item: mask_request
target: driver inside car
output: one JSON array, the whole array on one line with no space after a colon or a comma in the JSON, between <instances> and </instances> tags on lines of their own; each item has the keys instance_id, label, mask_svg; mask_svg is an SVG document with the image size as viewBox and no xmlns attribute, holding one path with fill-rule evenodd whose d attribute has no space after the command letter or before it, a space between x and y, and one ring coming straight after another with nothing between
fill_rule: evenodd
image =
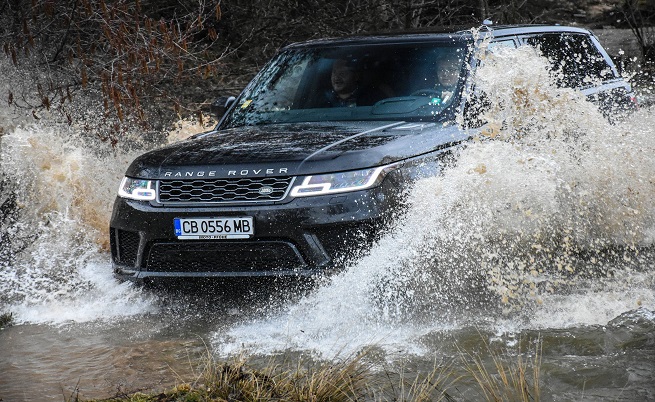
<instances>
[{"instance_id":1,"label":"driver inside car","mask_svg":"<svg viewBox=\"0 0 655 402\"><path fill-rule=\"evenodd\" d=\"M357 100L360 90L359 86L360 78L360 73L356 70L354 65L343 59L338 59L333 62L331 77L330 75L332 88L325 94L330 107L349 107L357 105Z\"/></svg>"},{"instance_id":2,"label":"driver inside car","mask_svg":"<svg viewBox=\"0 0 655 402\"><path fill-rule=\"evenodd\" d=\"M333 63L330 78L331 88L325 92L326 107L344 107L369 106L381 99L387 97L379 88L364 84L365 80L365 72L360 69L355 61L344 59L336 59Z\"/></svg>"},{"instance_id":3,"label":"driver inside car","mask_svg":"<svg viewBox=\"0 0 655 402\"><path fill-rule=\"evenodd\" d=\"M455 93L457 89L463 62L462 55L453 51L445 50L435 59L429 69L418 75L424 79L414 80L414 86L420 86L414 90L408 95L422 97L430 97L430 104L444 106L452 102ZM426 87L422 81L432 81L431 85Z\"/></svg>"},{"instance_id":4,"label":"driver inside car","mask_svg":"<svg viewBox=\"0 0 655 402\"><path fill-rule=\"evenodd\" d=\"M438 59L436 64L437 78L437 84L435 87L435 91L440 100L441 105L442 104L448 103L452 98L458 83L462 65L462 58L456 53L450 53Z\"/></svg>"}]
</instances>

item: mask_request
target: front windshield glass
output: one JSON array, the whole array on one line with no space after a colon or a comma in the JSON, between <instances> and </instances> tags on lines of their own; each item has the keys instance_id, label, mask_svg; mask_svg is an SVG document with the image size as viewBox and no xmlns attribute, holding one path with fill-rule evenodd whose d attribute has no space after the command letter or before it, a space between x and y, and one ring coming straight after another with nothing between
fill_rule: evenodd
<instances>
[{"instance_id":1,"label":"front windshield glass","mask_svg":"<svg viewBox=\"0 0 655 402\"><path fill-rule=\"evenodd\" d=\"M235 107L222 124L223 128L250 125L296 122L374 120L437 121L446 109L457 102L462 86L465 61L467 57L467 43L459 42L448 42L360 45L329 47L310 47L290 49L280 54L260 73L239 98Z\"/></svg>"}]
</instances>

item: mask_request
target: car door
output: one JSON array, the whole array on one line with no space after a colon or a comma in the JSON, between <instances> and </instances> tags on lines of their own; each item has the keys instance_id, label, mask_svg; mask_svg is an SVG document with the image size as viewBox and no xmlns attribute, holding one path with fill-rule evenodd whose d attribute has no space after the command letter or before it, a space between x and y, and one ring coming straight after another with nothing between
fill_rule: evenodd
<instances>
[{"instance_id":1,"label":"car door","mask_svg":"<svg viewBox=\"0 0 655 402\"><path fill-rule=\"evenodd\" d=\"M616 68L607 53L593 35L572 32L554 33L546 33L526 35L519 38L521 44L531 46L539 50L550 62L557 84L562 87L578 89L597 105L602 113L612 120L635 108L634 95L630 86L618 73Z\"/></svg>"}]
</instances>

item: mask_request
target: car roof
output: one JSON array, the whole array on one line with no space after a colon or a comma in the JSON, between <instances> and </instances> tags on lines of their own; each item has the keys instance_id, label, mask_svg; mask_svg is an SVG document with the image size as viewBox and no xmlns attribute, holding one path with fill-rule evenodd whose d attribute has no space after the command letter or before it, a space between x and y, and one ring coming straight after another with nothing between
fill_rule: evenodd
<instances>
[{"instance_id":1,"label":"car roof","mask_svg":"<svg viewBox=\"0 0 655 402\"><path fill-rule=\"evenodd\" d=\"M288 45L286 48L311 47L328 47L344 45L353 45L416 42L437 41L473 41L475 29L481 37L490 36L496 38L519 35L542 33L568 33L591 34L587 29L577 27L553 25L482 25L480 26L452 26L430 27L398 31L391 31L367 33L338 37L309 40Z\"/></svg>"}]
</instances>

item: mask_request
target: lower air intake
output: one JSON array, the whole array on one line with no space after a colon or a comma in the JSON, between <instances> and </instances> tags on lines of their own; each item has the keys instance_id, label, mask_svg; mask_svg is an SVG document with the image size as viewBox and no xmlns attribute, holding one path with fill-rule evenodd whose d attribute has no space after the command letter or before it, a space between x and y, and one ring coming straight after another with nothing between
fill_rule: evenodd
<instances>
[{"instance_id":1,"label":"lower air intake","mask_svg":"<svg viewBox=\"0 0 655 402\"><path fill-rule=\"evenodd\" d=\"M270 241L266 242L242 242L198 243L155 243L150 250L146 270L157 272L240 272L278 270L285 270L304 267L305 262L294 245L283 241Z\"/></svg>"}]
</instances>

